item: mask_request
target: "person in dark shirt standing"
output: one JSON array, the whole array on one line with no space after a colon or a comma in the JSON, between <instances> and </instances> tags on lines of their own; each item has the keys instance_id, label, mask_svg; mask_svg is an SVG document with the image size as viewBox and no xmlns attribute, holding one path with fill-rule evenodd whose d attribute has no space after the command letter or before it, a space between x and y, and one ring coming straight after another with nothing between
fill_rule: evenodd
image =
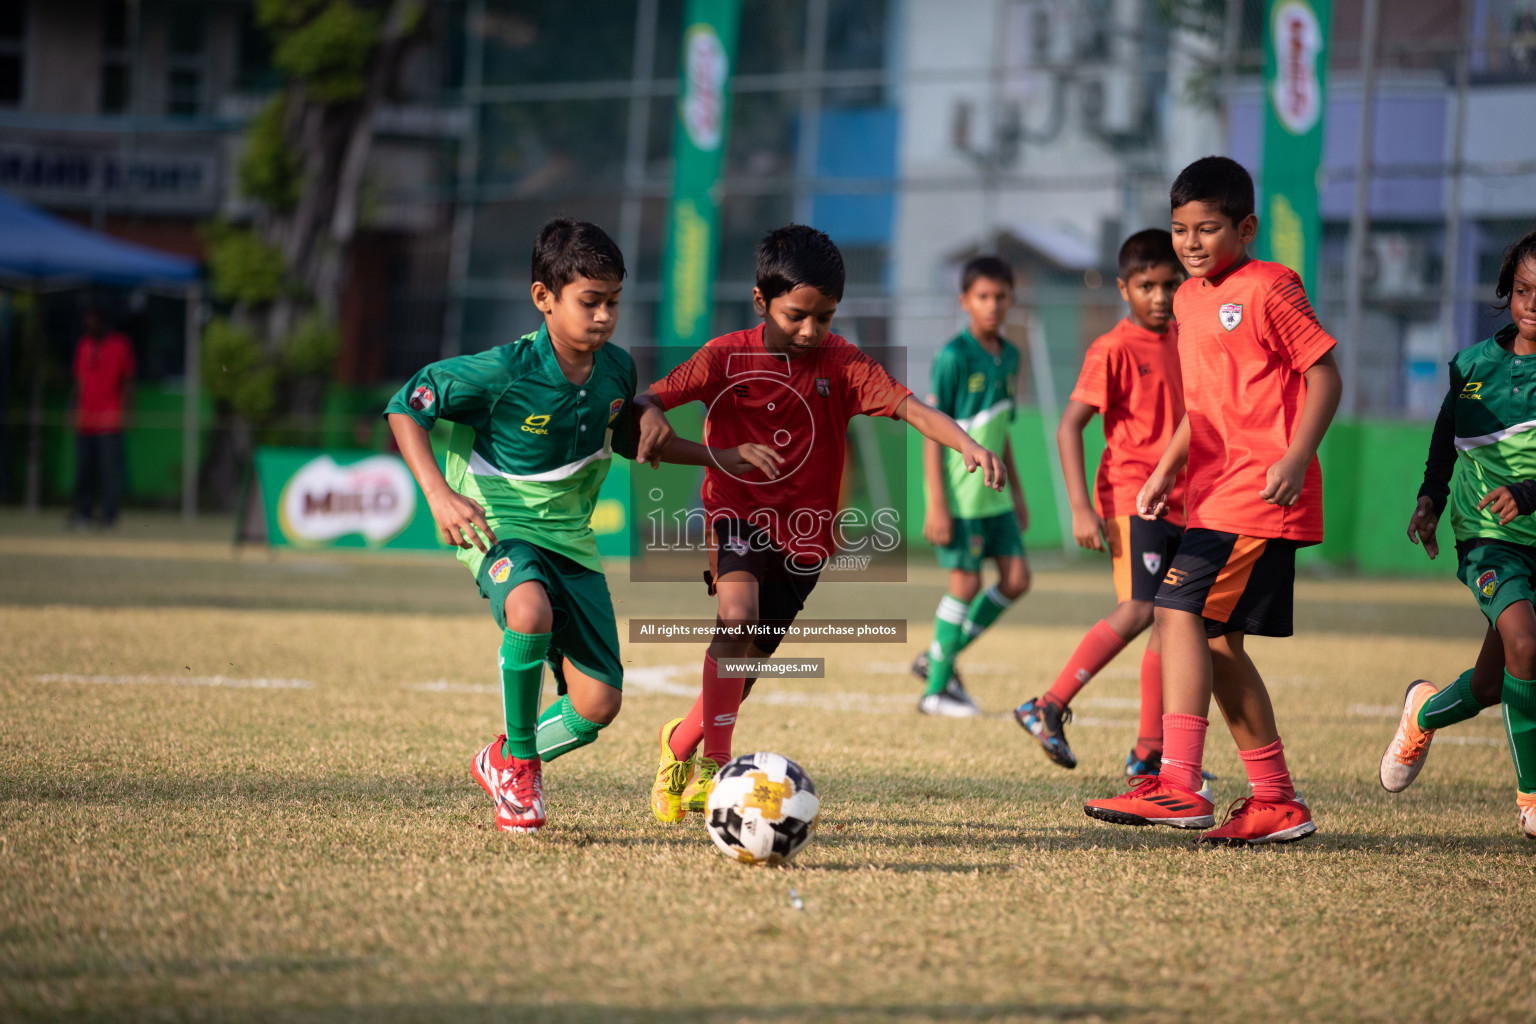
<instances>
[{"instance_id":1,"label":"person in dark shirt standing","mask_svg":"<svg viewBox=\"0 0 1536 1024\"><path fill-rule=\"evenodd\" d=\"M75 421L76 445L76 484L72 525L83 528L91 523L93 505L100 504L100 525L105 528L115 525L124 480L124 415L129 388L135 372L135 363L129 340L119 331L106 329L101 314L94 309L86 311L84 331L74 352L73 371L77 397Z\"/></svg>"}]
</instances>

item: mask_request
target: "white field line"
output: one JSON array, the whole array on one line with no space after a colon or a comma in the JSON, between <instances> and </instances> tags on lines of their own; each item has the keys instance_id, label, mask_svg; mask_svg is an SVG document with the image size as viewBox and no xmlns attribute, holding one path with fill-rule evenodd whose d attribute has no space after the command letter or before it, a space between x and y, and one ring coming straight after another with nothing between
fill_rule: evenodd
<instances>
[{"instance_id":1,"label":"white field line","mask_svg":"<svg viewBox=\"0 0 1536 1024\"><path fill-rule=\"evenodd\" d=\"M299 679L269 678L242 678L221 676L82 675L78 674L45 674L30 676L31 681L39 683L70 683L116 685L159 685L265 689L310 689L313 685L310 681Z\"/></svg>"}]
</instances>

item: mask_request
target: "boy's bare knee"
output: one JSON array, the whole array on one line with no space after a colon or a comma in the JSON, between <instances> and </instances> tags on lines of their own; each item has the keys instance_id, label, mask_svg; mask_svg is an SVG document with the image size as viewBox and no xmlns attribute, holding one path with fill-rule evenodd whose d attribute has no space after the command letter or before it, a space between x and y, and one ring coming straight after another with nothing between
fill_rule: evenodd
<instances>
[{"instance_id":1,"label":"boy's bare knee","mask_svg":"<svg viewBox=\"0 0 1536 1024\"><path fill-rule=\"evenodd\" d=\"M1536 678L1536 633L1521 629L1503 636L1506 669L1512 675L1520 679L1529 679Z\"/></svg>"},{"instance_id":2,"label":"boy's bare knee","mask_svg":"<svg viewBox=\"0 0 1536 1024\"><path fill-rule=\"evenodd\" d=\"M1011 601L1022 597L1029 589L1032 581L1030 572L1027 563L1020 559L1015 562L1008 563L1001 573L998 587L1003 596Z\"/></svg>"},{"instance_id":3,"label":"boy's bare knee","mask_svg":"<svg viewBox=\"0 0 1536 1024\"><path fill-rule=\"evenodd\" d=\"M961 601L968 602L974 599L981 589L981 577L979 573L975 573L960 571L953 571L950 577L949 595Z\"/></svg>"},{"instance_id":4,"label":"boy's bare knee","mask_svg":"<svg viewBox=\"0 0 1536 1024\"><path fill-rule=\"evenodd\" d=\"M578 695L573 693L571 699L577 713L594 724L605 726L613 722L621 709L622 701L622 693L618 690L604 685Z\"/></svg>"},{"instance_id":5,"label":"boy's bare knee","mask_svg":"<svg viewBox=\"0 0 1536 1024\"><path fill-rule=\"evenodd\" d=\"M1130 599L1119 603L1117 610L1125 625L1138 634L1151 626L1155 620L1153 601Z\"/></svg>"},{"instance_id":6,"label":"boy's bare knee","mask_svg":"<svg viewBox=\"0 0 1536 1024\"><path fill-rule=\"evenodd\" d=\"M507 596L504 603L504 615L507 629L517 633L530 634L547 633L552 630L553 616L544 588L536 582L529 582L514 588Z\"/></svg>"}]
</instances>

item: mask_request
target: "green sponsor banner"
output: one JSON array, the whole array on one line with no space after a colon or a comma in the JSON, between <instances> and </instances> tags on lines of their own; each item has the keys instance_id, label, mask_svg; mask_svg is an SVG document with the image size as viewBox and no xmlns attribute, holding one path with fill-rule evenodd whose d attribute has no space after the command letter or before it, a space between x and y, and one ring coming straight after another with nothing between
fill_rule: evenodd
<instances>
[{"instance_id":1,"label":"green sponsor banner","mask_svg":"<svg viewBox=\"0 0 1536 1024\"><path fill-rule=\"evenodd\" d=\"M425 498L400 456L363 450L262 447L255 452L253 477L237 521L237 542L264 542L273 547L438 550L449 547L439 535ZM601 556L628 556L628 461L615 458L593 513L592 522Z\"/></svg>"},{"instance_id":2,"label":"green sponsor banner","mask_svg":"<svg viewBox=\"0 0 1536 1024\"><path fill-rule=\"evenodd\" d=\"M1324 109L1326 100L1327 33L1331 17L1332 0L1268 0L1265 40L1265 81L1266 111L1263 144L1263 202L1260 212L1259 257L1284 264L1297 272L1309 290L1315 289L1320 232L1318 178L1322 163Z\"/></svg>"},{"instance_id":3,"label":"green sponsor banner","mask_svg":"<svg viewBox=\"0 0 1536 1024\"><path fill-rule=\"evenodd\" d=\"M271 546L306 548L433 549L447 547L438 537L426 501L400 456L369 451L263 447L255 452L253 483L240 517L237 540L263 540Z\"/></svg>"},{"instance_id":4,"label":"green sponsor banner","mask_svg":"<svg viewBox=\"0 0 1536 1024\"><path fill-rule=\"evenodd\" d=\"M674 147L675 171L664 266L663 295L658 315L658 340L661 348L680 348L691 353L711 337L712 292L719 245L719 181L725 153L729 113L729 83L735 56L740 16L740 0L689 0L685 14L682 46L681 91L678 102Z\"/></svg>"}]
</instances>

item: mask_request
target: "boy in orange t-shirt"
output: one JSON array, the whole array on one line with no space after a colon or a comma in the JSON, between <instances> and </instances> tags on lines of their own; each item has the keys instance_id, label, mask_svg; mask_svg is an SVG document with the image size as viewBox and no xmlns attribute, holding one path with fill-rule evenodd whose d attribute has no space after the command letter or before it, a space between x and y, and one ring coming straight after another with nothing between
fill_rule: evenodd
<instances>
[{"instance_id":1,"label":"boy in orange t-shirt","mask_svg":"<svg viewBox=\"0 0 1536 1024\"><path fill-rule=\"evenodd\" d=\"M1185 537L1157 594L1155 615L1163 646L1164 700L1162 770L1119 797L1088 802L1086 814L1119 824L1208 829L1214 824L1213 803L1199 793L1209 701L1214 694L1235 739L1252 787L1252 796L1235 802L1222 826L1197 837L1201 843L1244 845L1298 840L1316 832L1310 809L1296 797L1265 684L1244 650L1244 635L1291 636L1295 550L1323 539L1321 474L1315 454L1337 406L1342 384L1331 351L1336 342L1319 324L1296 274L1282 265L1250 259L1245 251L1257 233L1252 179L1241 165L1225 157L1205 157L1184 168L1170 190L1174 247L1191 277L1175 294L1186 416L1137 498L1142 518L1166 517L1179 471L1187 466Z\"/></svg>"},{"instance_id":2,"label":"boy in orange t-shirt","mask_svg":"<svg viewBox=\"0 0 1536 1024\"><path fill-rule=\"evenodd\" d=\"M1162 747L1162 683L1159 635L1153 623L1153 603L1161 577L1177 550L1183 527L1182 479L1176 487L1167 518L1147 521L1138 517L1136 497L1184 417L1176 325L1172 321L1173 296L1185 276L1166 229L1146 229L1128 238L1119 251L1117 284L1130 314L1089 346L1078 381L1062 415L1057 436L1066 487L1072 508L1073 535L1080 547L1110 552L1118 606L1089 630L1047 692L1018 706L1014 718L1037 740L1050 760L1068 769L1077 765L1062 728L1071 699L1137 636L1153 626L1141 665L1141 710L1137 742L1126 761L1127 776L1157 775ZM1083 431L1096 412L1103 415L1106 444L1091 500L1084 471Z\"/></svg>"}]
</instances>

